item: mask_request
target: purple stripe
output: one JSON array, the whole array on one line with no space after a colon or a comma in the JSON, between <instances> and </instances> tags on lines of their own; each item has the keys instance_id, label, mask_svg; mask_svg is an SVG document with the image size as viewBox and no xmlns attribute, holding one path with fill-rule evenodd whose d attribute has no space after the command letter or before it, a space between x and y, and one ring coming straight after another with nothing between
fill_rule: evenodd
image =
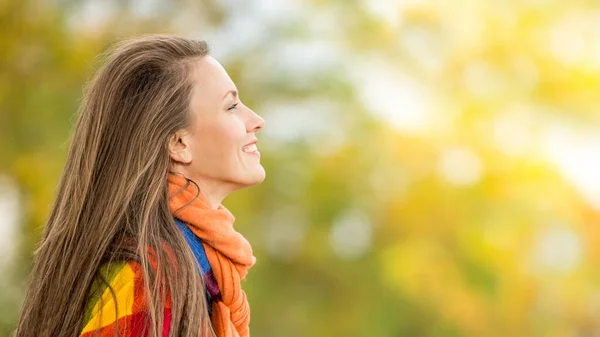
<instances>
[{"instance_id":1,"label":"purple stripe","mask_svg":"<svg viewBox=\"0 0 600 337\"><path fill-rule=\"evenodd\" d=\"M218 285L211 269L211 270L208 271L204 277L205 286L209 293L212 297L216 296L220 294L220 291Z\"/></svg>"}]
</instances>

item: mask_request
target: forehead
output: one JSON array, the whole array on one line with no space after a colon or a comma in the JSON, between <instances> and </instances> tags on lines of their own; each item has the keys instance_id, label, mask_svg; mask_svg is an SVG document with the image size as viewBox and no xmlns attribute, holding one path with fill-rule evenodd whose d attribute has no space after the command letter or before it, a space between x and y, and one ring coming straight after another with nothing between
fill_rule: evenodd
<instances>
[{"instance_id":1,"label":"forehead","mask_svg":"<svg viewBox=\"0 0 600 337\"><path fill-rule=\"evenodd\" d=\"M192 72L192 77L194 81L194 95L198 95L207 98L216 96L220 100L226 92L230 90L235 90L235 85L225 70L220 63L210 56L206 56L197 60L196 59Z\"/></svg>"}]
</instances>

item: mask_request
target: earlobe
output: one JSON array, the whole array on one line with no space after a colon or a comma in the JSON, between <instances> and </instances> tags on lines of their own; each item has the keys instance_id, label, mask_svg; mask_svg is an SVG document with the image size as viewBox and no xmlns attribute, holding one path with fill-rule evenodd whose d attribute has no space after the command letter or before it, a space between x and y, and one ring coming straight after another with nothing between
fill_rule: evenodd
<instances>
[{"instance_id":1,"label":"earlobe","mask_svg":"<svg viewBox=\"0 0 600 337\"><path fill-rule=\"evenodd\" d=\"M169 140L169 144L168 146L169 150L169 154L172 160L178 163L183 164L189 164L192 159L190 146L189 146L185 132L176 132Z\"/></svg>"}]
</instances>

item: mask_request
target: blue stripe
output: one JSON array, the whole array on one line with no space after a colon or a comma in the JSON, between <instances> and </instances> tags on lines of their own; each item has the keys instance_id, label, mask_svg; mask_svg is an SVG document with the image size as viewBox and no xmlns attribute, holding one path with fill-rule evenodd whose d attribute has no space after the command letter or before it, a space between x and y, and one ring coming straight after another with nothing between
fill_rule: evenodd
<instances>
[{"instance_id":1,"label":"blue stripe","mask_svg":"<svg viewBox=\"0 0 600 337\"><path fill-rule=\"evenodd\" d=\"M200 272L203 278L211 269L204 248L200 240L191 230L184 222L179 219L175 218L175 221L184 236L185 239L192 251L201 269ZM207 289L205 293L208 305L208 312L210 317L212 317L212 307L210 304L212 301L212 297Z\"/></svg>"},{"instance_id":2,"label":"blue stripe","mask_svg":"<svg viewBox=\"0 0 600 337\"><path fill-rule=\"evenodd\" d=\"M185 239L192 251L201 268L201 275L206 275L211 269L210 265L207 258L206 253L202 244L200 240L191 230L184 222L176 218L175 220Z\"/></svg>"}]
</instances>

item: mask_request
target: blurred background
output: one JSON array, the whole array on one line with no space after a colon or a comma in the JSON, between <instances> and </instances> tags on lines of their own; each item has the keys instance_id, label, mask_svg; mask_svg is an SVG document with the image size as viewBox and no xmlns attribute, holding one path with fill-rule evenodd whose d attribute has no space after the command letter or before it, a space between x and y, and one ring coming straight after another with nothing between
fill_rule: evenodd
<instances>
[{"instance_id":1,"label":"blurred background","mask_svg":"<svg viewBox=\"0 0 600 337\"><path fill-rule=\"evenodd\" d=\"M258 260L244 284L252 306L252 335L261 336L600 336L600 2L593 0L303 0L136 0L0 0L0 313L0 336L7 336L15 328L34 249L38 241L62 170L84 83L93 75L98 55L117 39L148 33L171 33L209 41L213 56L223 63L240 90L242 100L267 120L259 138L267 179L262 185L233 194L224 203L237 217L236 227L252 242Z\"/></svg>"}]
</instances>

